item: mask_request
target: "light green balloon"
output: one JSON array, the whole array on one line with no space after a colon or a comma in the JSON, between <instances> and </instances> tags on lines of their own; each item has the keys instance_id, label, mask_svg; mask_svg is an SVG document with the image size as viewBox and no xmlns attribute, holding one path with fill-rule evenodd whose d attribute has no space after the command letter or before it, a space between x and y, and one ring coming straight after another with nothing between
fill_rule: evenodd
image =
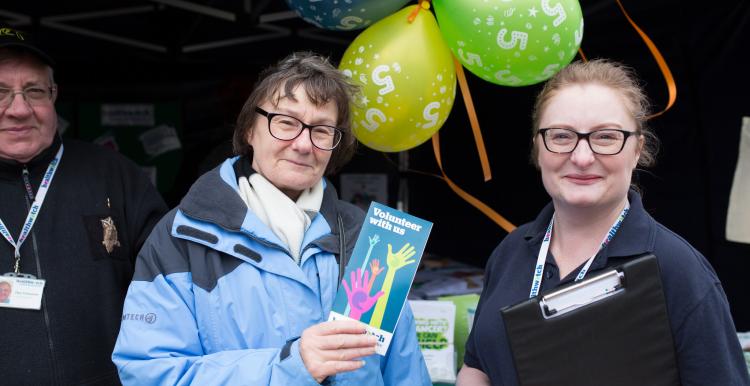
<instances>
[{"instance_id":1,"label":"light green balloon","mask_svg":"<svg viewBox=\"0 0 750 386\"><path fill-rule=\"evenodd\" d=\"M448 46L467 69L484 80L503 86L523 86L539 83L549 78L569 63L575 57L583 36L583 18L578 0L432 0L441 32Z\"/></svg>"}]
</instances>

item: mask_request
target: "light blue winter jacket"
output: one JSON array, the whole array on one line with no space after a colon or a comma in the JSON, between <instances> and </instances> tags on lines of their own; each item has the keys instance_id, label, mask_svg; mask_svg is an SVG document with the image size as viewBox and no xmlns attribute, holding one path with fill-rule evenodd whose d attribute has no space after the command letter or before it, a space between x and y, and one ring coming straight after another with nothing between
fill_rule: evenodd
<instances>
[{"instance_id":1,"label":"light blue winter jacket","mask_svg":"<svg viewBox=\"0 0 750 386\"><path fill-rule=\"evenodd\" d=\"M250 211L238 194L237 173L248 174L249 164L246 158L234 158L226 161L219 167L199 178L177 208L164 217L151 234L138 255L134 277L125 300L121 328L112 357L124 385L318 385L303 365L299 352L298 338L307 327L326 321L337 290L339 267L336 258L343 240L347 257L351 253L364 217L362 210L338 199L332 185L326 186L321 211L313 220L304 238L300 266L296 265L275 234ZM364 358L366 365L357 371L339 374L326 380L325 384L365 386L370 385L430 385L429 377L416 338L414 321L410 308L405 306L387 356L374 355Z\"/></svg>"}]
</instances>

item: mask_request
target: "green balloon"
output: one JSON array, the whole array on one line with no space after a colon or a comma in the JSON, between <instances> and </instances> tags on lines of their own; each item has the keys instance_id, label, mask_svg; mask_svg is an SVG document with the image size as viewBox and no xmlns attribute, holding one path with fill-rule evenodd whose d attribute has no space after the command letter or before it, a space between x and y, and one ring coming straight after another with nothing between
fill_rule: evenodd
<instances>
[{"instance_id":1,"label":"green balloon","mask_svg":"<svg viewBox=\"0 0 750 386\"><path fill-rule=\"evenodd\" d=\"M568 64L575 57L583 36L583 18L578 0L432 0L442 34L447 44L458 59L467 69L484 80L503 86L523 86L539 83L549 78Z\"/></svg>"}]
</instances>

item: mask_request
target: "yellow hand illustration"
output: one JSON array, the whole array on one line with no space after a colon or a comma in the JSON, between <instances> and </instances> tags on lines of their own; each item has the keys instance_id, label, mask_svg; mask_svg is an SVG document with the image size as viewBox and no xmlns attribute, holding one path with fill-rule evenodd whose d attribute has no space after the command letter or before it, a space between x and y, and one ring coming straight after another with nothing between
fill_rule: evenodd
<instances>
[{"instance_id":1,"label":"yellow hand illustration","mask_svg":"<svg viewBox=\"0 0 750 386\"><path fill-rule=\"evenodd\" d=\"M408 243L407 242L395 255L392 251L392 247L390 243L388 246L387 265L390 270L396 270L401 268L416 261L414 259L408 260L416 254L415 248Z\"/></svg>"},{"instance_id":2,"label":"yellow hand illustration","mask_svg":"<svg viewBox=\"0 0 750 386\"><path fill-rule=\"evenodd\" d=\"M381 291L385 294L378 299L369 324L374 327L380 328L391 291L396 271L410 264L415 263L416 259L411 259L416 253L415 248L408 243L395 253L392 252L392 245L388 243L388 254L386 259L388 268Z\"/></svg>"}]
</instances>

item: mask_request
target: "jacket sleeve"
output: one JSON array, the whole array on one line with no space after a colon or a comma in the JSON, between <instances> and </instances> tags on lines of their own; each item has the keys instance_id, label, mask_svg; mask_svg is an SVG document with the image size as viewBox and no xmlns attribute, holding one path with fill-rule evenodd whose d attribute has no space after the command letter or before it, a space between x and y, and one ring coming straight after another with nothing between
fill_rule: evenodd
<instances>
[{"instance_id":1,"label":"jacket sleeve","mask_svg":"<svg viewBox=\"0 0 750 386\"><path fill-rule=\"evenodd\" d=\"M284 347L219 351L205 348L201 337L209 332L198 327L191 276L187 268L186 255L188 246L186 242L171 237L169 230L172 216L168 215L157 226L147 240L137 259L135 277L129 288L125 301L121 326L112 357L124 385L165 385L214 384L237 385L241 384L260 385L318 385L306 369L300 357L297 340L289 341Z\"/></svg>"},{"instance_id":2,"label":"jacket sleeve","mask_svg":"<svg viewBox=\"0 0 750 386\"><path fill-rule=\"evenodd\" d=\"M395 386L427 386L432 385L426 365L417 340L415 323L411 307L405 302L401 317L397 326L386 357L381 363L381 369L383 377L384 385Z\"/></svg>"},{"instance_id":3,"label":"jacket sleeve","mask_svg":"<svg viewBox=\"0 0 750 386\"><path fill-rule=\"evenodd\" d=\"M726 297L719 283L712 287L701 301L687 316L675 334L677 358L682 385L750 385L750 379L729 309Z\"/></svg>"}]
</instances>

